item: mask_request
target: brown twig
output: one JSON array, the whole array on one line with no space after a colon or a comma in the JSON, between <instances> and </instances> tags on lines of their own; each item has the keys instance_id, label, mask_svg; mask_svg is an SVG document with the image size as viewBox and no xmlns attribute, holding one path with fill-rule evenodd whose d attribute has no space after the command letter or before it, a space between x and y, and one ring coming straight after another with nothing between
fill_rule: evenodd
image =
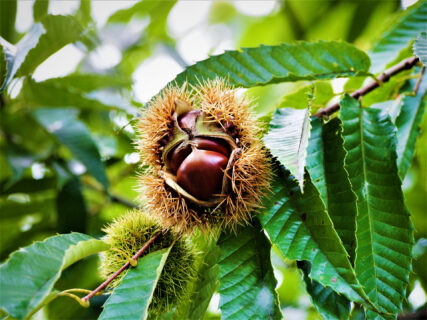
<instances>
[{"instance_id":1,"label":"brown twig","mask_svg":"<svg viewBox=\"0 0 427 320\"><path fill-rule=\"evenodd\" d=\"M110 194L110 197L113 202L119 203L130 208L139 208L139 206L131 201L130 201L119 196L114 194Z\"/></svg>"},{"instance_id":2,"label":"brown twig","mask_svg":"<svg viewBox=\"0 0 427 320\"><path fill-rule=\"evenodd\" d=\"M416 65L419 60L419 57L412 57L402 61L389 69L385 71L374 81L373 81L364 87L355 91L350 95L357 100L360 97L365 95L380 86L380 83L384 83L388 81L393 76L405 70L411 69L412 67ZM314 116L319 117L327 116L339 110L340 106L338 103L332 105L317 112Z\"/></svg>"},{"instance_id":3,"label":"brown twig","mask_svg":"<svg viewBox=\"0 0 427 320\"><path fill-rule=\"evenodd\" d=\"M419 74L418 79L415 86L413 91L415 95L416 94L417 94L422 78L425 71L425 67L423 66L421 69L421 70Z\"/></svg>"},{"instance_id":4,"label":"brown twig","mask_svg":"<svg viewBox=\"0 0 427 320\"><path fill-rule=\"evenodd\" d=\"M85 302L87 301L94 296L103 289L120 274L126 269L130 266L131 262L129 261L128 261L119 269L105 281L90 293L81 299ZM163 233L160 231L155 235L141 247L141 248L132 258L132 260L136 261L147 248Z\"/></svg>"}]
</instances>

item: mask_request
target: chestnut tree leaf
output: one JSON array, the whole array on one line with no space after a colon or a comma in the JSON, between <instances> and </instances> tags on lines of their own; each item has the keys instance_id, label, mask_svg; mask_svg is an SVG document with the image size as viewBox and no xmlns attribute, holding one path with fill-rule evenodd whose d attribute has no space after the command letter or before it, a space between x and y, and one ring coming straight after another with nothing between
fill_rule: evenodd
<instances>
[{"instance_id":1,"label":"chestnut tree leaf","mask_svg":"<svg viewBox=\"0 0 427 320\"><path fill-rule=\"evenodd\" d=\"M360 304L368 308L375 308L360 285L342 242L334 228L331 220L327 213L319 192L312 182L308 173L305 174L305 190L303 194L298 185L289 172L280 170L277 174L272 186L272 195L268 197L263 205L265 209L258 216L272 243L276 245L284 257L293 260L306 260L312 263L310 278L332 289L352 301Z\"/></svg>"},{"instance_id":2,"label":"chestnut tree leaf","mask_svg":"<svg viewBox=\"0 0 427 320\"><path fill-rule=\"evenodd\" d=\"M149 306L152 300L154 291L170 251L171 247L165 249L159 250L148 254L139 259L136 267L128 270L117 288L115 288L111 295L105 303L104 308L98 320L114 319L141 320L147 319Z\"/></svg>"},{"instance_id":3,"label":"chestnut tree leaf","mask_svg":"<svg viewBox=\"0 0 427 320\"><path fill-rule=\"evenodd\" d=\"M309 108L299 110L291 108L285 108L276 110L270 123L269 130L267 134L263 137L263 141L272 154L293 174L298 181L301 190L303 190L304 180L304 170L306 162L308 141L310 136L310 113Z\"/></svg>"},{"instance_id":4,"label":"chestnut tree leaf","mask_svg":"<svg viewBox=\"0 0 427 320\"><path fill-rule=\"evenodd\" d=\"M84 123L77 118L77 110L70 108L47 108L43 109L38 109L33 112L35 118L46 130L49 133L70 150L74 156L84 164L89 174L93 176L108 190L109 183L105 171L105 167L96 143L92 137L90 132Z\"/></svg>"},{"instance_id":5,"label":"chestnut tree leaf","mask_svg":"<svg viewBox=\"0 0 427 320\"><path fill-rule=\"evenodd\" d=\"M2 88L4 83L5 83L7 74L7 62L5 54L3 47L0 42L0 88Z\"/></svg>"},{"instance_id":6,"label":"chestnut tree leaf","mask_svg":"<svg viewBox=\"0 0 427 320\"><path fill-rule=\"evenodd\" d=\"M74 17L70 16L52 15L47 15L40 20L40 23L35 24L33 28L42 29L38 39L25 56L25 58L17 73L18 76L26 75L32 73L43 61L66 45L74 42L80 39L84 30ZM18 43L18 52L20 51L20 47Z\"/></svg>"},{"instance_id":7,"label":"chestnut tree leaf","mask_svg":"<svg viewBox=\"0 0 427 320\"><path fill-rule=\"evenodd\" d=\"M2 87L0 87L0 92L4 91L24 61L29 51L36 46L41 36L45 31L41 23L37 23L32 26L30 30L15 46L0 37L0 44L3 48L7 62L7 68L8 72L6 78L3 83Z\"/></svg>"},{"instance_id":8,"label":"chestnut tree leaf","mask_svg":"<svg viewBox=\"0 0 427 320\"><path fill-rule=\"evenodd\" d=\"M35 0L35 1L33 5L33 15L34 21L39 21L48 14L49 2L49 0Z\"/></svg>"},{"instance_id":9,"label":"chestnut tree leaf","mask_svg":"<svg viewBox=\"0 0 427 320\"><path fill-rule=\"evenodd\" d=\"M393 62L398 56L401 51L406 48L409 44L418 34L421 30L425 30L426 25L427 7L427 1L418 1L418 2L402 13L402 14L397 22L393 24L391 28L383 34L381 38L372 49L369 54L372 63L371 68L371 73L377 73L385 69L388 63Z\"/></svg>"},{"instance_id":10,"label":"chestnut tree leaf","mask_svg":"<svg viewBox=\"0 0 427 320\"><path fill-rule=\"evenodd\" d=\"M48 80L40 82L36 82L29 78L28 78L23 81L23 86L20 95L17 97L28 105L35 107L50 107L73 107L88 110L107 110L120 109L120 107L109 104L105 104L97 99L90 96L78 88L72 87L73 80L65 80L56 82L52 80ZM93 84L88 85L89 89L101 85L95 81ZM79 86L85 86L84 81Z\"/></svg>"},{"instance_id":11,"label":"chestnut tree leaf","mask_svg":"<svg viewBox=\"0 0 427 320\"><path fill-rule=\"evenodd\" d=\"M10 42L13 42L16 34L15 27L16 16L17 10L17 0L11 0L9 1L0 1L0 34L3 39Z\"/></svg>"},{"instance_id":12,"label":"chestnut tree leaf","mask_svg":"<svg viewBox=\"0 0 427 320\"><path fill-rule=\"evenodd\" d=\"M379 109L369 108L362 108L359 102L346 94L341 101L341 118L343 122L343 130L344 146L348 153L345 159L346 168L354 191L357 196L357 202L358 214L356 218L356 237L357 241L355 265L356 274L372 302L384 313L396 314L402 310L402 302L405 297L411 266L413 238L413 227L404 203L400 180L398 175L395 133L395 128L388 116Z\"/></svg>"},{"instance_id":13,"label":"chestnut tree leaf","mask_svg":"<svg viewBox=\"0 0 427 320\"><path fill-rule=\"evenodd\" d=\"M399 116L396 119L395 124L397 128L397 159L399 174L400 178L403 180L411 164L415 151L415 144L420 131L420 124L424 115L427 103L425 97L427 90L427 74L424 74L422 78L418 89L418 93L414 96L410 94L405 94L402 99L400 104L401 108ZM415 86L416 79L411 83Z\"/></svg>"},{"instance_id":14,"label":"chestnut tree leaf","mask_svg":"<svg viewBox=\"0 0 427 320\"><path fill-rule=\"evenodd\" d=\"M12 253L8 260L0 266L0 309L2 309L14 318L23 319L29 316L36 308L40 306L47 297L64 269L81 259L109 248L108 244L103 241L95 239L87 235L79 233L70 233L51 237L41 242L40 241Z\"/></svg>"},{"instance_id":15,"label":"chestnut tree leaf","mask_svg":"<svg viewBox=\"0 0 427 320\"><path fill-rule=\"evenodd\" d=\"M357 209L356 200L356 196L352 190L348 174L344 167L344 160L346 153L343 145L342 130L342 125L339 119L335 118L322 125L322 119L317 118L313 118L311 122L312 126L308 149L307 164L307 169L312 179L313 183L319 191L322 200L337 232L344 245L344 246L350 257L350 261L353 262L356 244L355 234Z\"/></svg>"},{"instance_id":16,"label":"chestnut tree leaf","mask_svg":"<svg viewBox=\"0 0 427 320\"><path fill-rule=\"evenodd\" d=\"M218 277L219 273L218 259L220 254L220 250L214 241L210 241L210 243L206 246L205 253L201 262L201 265L198 271L198 277L192 289L193 294L191 295L189 309L186 316L183 318L193 320L203 319L204 316L207 310L212 297L218 287L219 281Z\"/></svg>"},{"instance_id":17,"label":"chestnut tree leaf","mask_svg":"<svg viewBox=\"0 0 427 320\"><path fill-rule=\"evenodd\" d=\"M123 88L130 89L132 85L131 79L119 75L99 74L92 74L90 73L86 74L76 73L64 77L54 78L43 81L42 83L47 86L53 87L68 88L72 88L82 92L89 92L100 89L105 88L115 88L119 89Z\"/></svg>"},{"instance_id":18,"label":"chestnut tree leaf","mask_svg":"<svg viewBox=\"0 0 427 320\"><path fill-rule=\"evenodd\" d=\"M261 46L254 48L244 48L240 50L228 51L222 54L210 57L191 66L177 76L174 82L180 85L187 81L191 84L196 84L200 81L220 77L228 80L231 85L242 87L250 87L290 81L331 79L339 77L353 76L367 73L370 65L370 60L366 54L348 43L335 41L319 41L317 42L298 42L294 44L283 44L275 46Z\"/></svg>"},{"instance_id":19,"label":"chestnut tree leaf","mask_svg":"<svg viewBox=\"0 0 427 320\"><path fill-rule=\"evenodd\" d=\"M345 296L337 294L336 292L329 287L325 287L320 283L310 278L309 276L311 269L311 263L307 261L301 261L297 263L303 273L303 277L306 287L306 289L310 296L311 301L323 319L330 320L337 320L348 319L350 312L350 301Z\"/></svg>"},{"instance_id":20,"label":"chestnut tree leaf","mask_svg":"<svg viewBox=\"0 0 427 320\"><path fill-rule=\"evenodd\" d=\"M420 60L424 66L424 67L427 66L427 32L421 32L417 37L414 43L413 47L414 53Z\"/></svg>"},{"instance_id":21,"label":"chestnut tree leaf","mask_svg":"<svg viewBox=\"0 0 427 320\"><path fill-rule=\"evenodd\" d=\"M218 243L221 253L219 261L220 279L220 288L219 286L220 299L221 319L225 320L230 319L240 319L244 320L249 319L282 319L277 293L275 289L277 282L274 276L270 258L270 252L271 244L262 230L258 221L254 221L253 225L241 227L234 233L223 233L220 238Z\"/></svg>"}]
</instances>

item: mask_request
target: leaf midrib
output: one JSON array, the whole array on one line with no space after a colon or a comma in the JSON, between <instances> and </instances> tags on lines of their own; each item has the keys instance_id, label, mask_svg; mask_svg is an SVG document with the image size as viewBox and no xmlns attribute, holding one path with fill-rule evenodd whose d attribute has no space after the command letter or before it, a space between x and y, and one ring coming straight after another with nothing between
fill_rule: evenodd
<instances>
[{"instance_id":1,"label":"leaf midrib","mask_svg":"<svg viewBox=\"0 0 427 320\"><path fill-rule=\"evenodd\" d=\"M372 260L374 268L375 282L374 280L375 285L374 290L370 291L375 293L375 302L378 302L378 285L376 280L377 279L377 268L375 260L375 253L373 243L373 236L372 217L372 213L370 209L369 200L369 195L368 188L366 183L368 183L367 178L367 172L365 162L365 146L363 130L364 125L363 118L363 111L362 107L359 110L359 129L360 131L362 164L363 180L364 184L361 191L365 188L366 199L365 199L368 218L369 229L370 247L372 255ZM355 258L355 265L357 261Z\"/></svg>"}]
</instances>

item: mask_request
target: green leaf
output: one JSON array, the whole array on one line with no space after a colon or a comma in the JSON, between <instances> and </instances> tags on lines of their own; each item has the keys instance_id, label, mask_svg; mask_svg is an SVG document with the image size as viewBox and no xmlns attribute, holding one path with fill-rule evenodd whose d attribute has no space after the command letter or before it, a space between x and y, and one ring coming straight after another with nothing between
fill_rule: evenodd
<instances>
[{"instance_id":1,"label":"green leaf","mask_svg":"<svg viewBox=\"0 0 427 320\"><path fill-rule=\"evenodd\" d=\"M356 201L356 197L352 190L348 174L344 168L344 160L346 153L343 146L342 129L341 121L337 118L333 119L322 126L322 119L314 118L312 121L312 129L308 148L307 165L307 169L311 176L314 184L319 191L335 229L340 237L350 257L350 261L354 261L354 255L356 244L355 236L357 208Z\"/></svg>"},{"instance_id":2,"label":"green leaf","mask_svg":"<svg viewBox=\"0 0 427 320\"><path fill-rule=\"evenodd\" d=\"M413 47L414 53L420 60L425 67L427 64L427 33L425 32L421 32L417 37L414 43Z\"/></svg>"},{"instance_id":3,"label":"green leaf","mask_svg":"<svg viewBox=\"0 0 427 320\"><path fill-rule=\"evenodd\" d=\"M88 212L82 192L82 188L78 177L74 177L66 183L57 194L56 205L58 230L60 233L77 232L85 232L86 230Z\"/></svg>"},{"instance_id":4,"label":"green leaf","mask_svg":"<svg viewBox=\"0 0 427 320\"><path fill-rule=\"evenodd\" d=\"M70 234L53 236L41 242L37 242L27 247L13 253L7 261L0 268L0 294L1 308L15 318L22 319L30 315L32 311L38 307L49 294L61 274L62 270L79 260L101 251L108 249L108 245L104 242L79 233Z\"/></svg>"},{"instance_id":5,"label":"green leaf","mask_svg":"<svg viewBox=\"0 0 427 320\"><path fill-rule=\"evenodd\" d=\"M49 0L35 0L34 4L33 5L33 15L34 21L38 22L48 14Z\"/></svg>"},{"instance_id":6,"label":"green leaf","mask_svg":"<svg viewBox=\"0 0 427 320\"><path fill-rule=\"evenodd\" d=\"M426 102L424 98L427 91L427 76L425 73L419 86L417 95L414 96L410 95L404 95L401 102L401 111L395 122L397 129L397 159L399 174L400 178L403 180L409 168L413 158L415 150L415 144L420 131L420 124L426 109Z\"/></svg>"},{"instance_id":7,"label":"green leaf","mask_svg":"<svg viewBox=\"0 0 427 320\"><path fill-rule=\"evenodd\" d=\"M213 240L206 249L206 252L203 257L202 265L198 271L198 278L194 284L193 293L190 299L191 301L187 315L184 319L195 320L203 319L212 297L218 286L219 265L217 264L220 253L219 249Z\"/></svg>"},{"instance_id":8,"label":"green leaf","mask_svg":"<svg viewBox=\"0 0 427 320\"><path fill-rule=\"evenodd\" d=\"M367 73L370 63L367 55L348 43L333 41L319 41L317 42L299 42L295 44L284 44L277 46L262 46L254 48L244 48L240 51L228 51L223 54L214 56L189 67L174 80L179 85L187 81L191 84L196 84L200 81L220 77L228 80L231 85L245 87L250 87L288 81L330 79Z\"/></svg>"},{"instance_id":9,"label":"green leaf","mask_svg":"<svg viewBox=\"0 0 427 320\"><path fill-rule=\"evenodd\" d=\"M404 204L400 180L397 172L394 127L389 117L378 109L369 108L365 109L361 107L358 101L346 95L341 102L341 116L343 123L344 131L343 135L345 148L348 152L345 162L353 189L357 196L357 205L358 209L356 235L357 243L355 265L356 274L371 300L383 312L396 314L401 310L411 267L411 252L413 241L413 228L409 218L409 214Z\"/></svg>"},{"instance_id":10,"label":"green leaf","mask_svg":"<svg viewBox=\"0 0 427 320\"><path fill-rule=\"evenodd\" d=\"M312 280L309 276L311 269L310 263L306 261L303 261L299 263L303 272L304 281L306 285L307 292L309 293L311 300L317 310L321 315L323 319L328 320L337 320L348 319L350 311L350 301L343 296L339 295L335 292L329 287L325 287L317 281Z\"/></svg>"},{"instance_id":11,"label":"green leaf","mask_svg":"<svg viewBox=\"0 0 427 320\"><path fill-rule=\"evenodd\" d=\"M32 73L36 68L39 65L50 56L68 44L79 40L83 30L81 26L74 17L57 15L46 15L41 21L43 32L36 45L28 53L25 58L25 60L18 70L18 75L20 76Z\"/></svg>"},{"instance_id":12,"label":"green leaf","mask_svg":"<svg viewBox=\"0 0 427 320\"><path fill-rule=\"evenodd\" d=\"M6 80L7 74L7 62L3 47L4 46L0 45L0 88L2 88Z\"/></svg>"},{"instance_id":13,"label":"green leaf","mask_svg":"<svg viewBox=\"0 0 427 320\"><path fill-rule=\"evenodd\" d=\"M299 182L301 190L303 190L304 176L304 169L306 161L308 143L310 135L310 113L309 108L300 110L288 108L277 109L274 114L271 122L269 132L263 138L265 145L269 148L271 153L294 175Z\"/></svg>"},{"instance_id":14,"label":"green leaf","mask_svg":"<svg viewBox=\"0 0 427 320\"><path fill-rule=\"evenodd\" d=\"M75 15L76 18L82 26L86 27L93 21L91 15L91 1L89 0L80 0L80 5Z\"/></svg>"},{"instance_id":15,"label":"green leaf","mask_svg":"<svg viewBox=\"0 0 427 320\"><path fill-rule=\"evenodd\" d=\"M4 219L23 217L29 214L38 212L44 214L53 211L54 207L54 202L52 198L48 197L44 197L40 199L32 199L28 202L22 202L14 201L7 197L5 201L0 197L0 218L6 220Z\"/></svg>"},{"instance_id":16,"label":"green leaf","mask_svg":"<svg viewBox=\"0 0 427 320\"><path fill-rule=\"evenodd\" d=\"M317 81L312 85L304 87L293 93L285 96L277 108L281 108L290 107L297 109L303 109L308 108L311 104L311 109L316 109L320 108L325 107L327 103L334 95L333 89L330 82L321 81Z\"/></svg>"},{"instance_id":17,"label":"green leaf","mask_svg":"<svg viewBox=\"0 0 427 320\"><path fill-rule=\"evenodd\" d=\"M127 319L125 320L147 319L149 306L152 299L154 291L170 251L170 248L150 253L139 259L137 267L129 269L118 287L113 292L104 305L104 309L98 320L115 319Z\"/></svg>"},{"instance_id":18,"label":"green leaf","mask_svg":"<svg viewBox=\"0 0 427 320\"><path fill-rule=\"evenodd\" d=\"M89 92L100 89L105 88L115 88L119 89L124 88L130 89L132 85L132 80L129 78L117 75L86 74L72 74L64 77L49 79L42 82L44 85L53 87L72 88L76 89L82 92Z\"/></svg>"},{"instance_id":19,"label":"green leaf","mask_svg":"<svg viewBox=\"0 0 427 320\"><path fill-rule=\"evenodd\" d=\"M41 82L36 82L28 77L23 83L23 87L19 98L25 101L26 104L35 106L72 107L90 110L104 110L119 109L119 107L105 104L96 99L91 98L80 91L71 87L63 86L61 85L61 81L58 83L52 80L48 80Z\"/></svg>"},{"instance_id":20,"label":"green leaf","mask_svg":"<svg viewBox=\"0 0 427 320\"><path fill-rule=\"evenodd\" d=\"M287 170L283 175L280 171L272 186L272 194L263 205L265 209L263 213L258 215L273 244L277 246L284 257L293 260L306 260L312 263L310 278L324 285L345 296L350 300L361 304L368 308L372 308L371 303L359 284L346 252L338 235L334 229L332 222L326 212L318 191L311 181L309 174L305 174L305 189L303 194Z\"/></svg>"},{"instance_id":21,"label":"green leaf","mask_svg":"<svg viewBox=\"0 0 427 320\"><path fill-rule=\"evenodd\" d=\"M271 245L261 228L259 222L255 222L253 226L247 226L239 228L236 233L222 235L218 244L221 251L221 255L219 260L220 278L220 288L219 286L220 299L221 319L282 319L278 298L275 289L277 282L274 276L270 258L270 251Z\"/></svg>"},{"instance_id":22,"label":"green leaf","mask_svg":"<svg viewBox=\"0 0 427 320\"><path fill-rule=\"evenodd\" d=\"M37 23L32 26L30 30L19 42L15 47L6 41L0 38L0 43L3 47L6 56L8 73L6 79L3 84L3 87L0 88L0 92L4 90L8 85L15 75L21 65L24 61L29 51L36 46L40 38L45 31L43 27L40 23Z\"/></svg>"},{"instance_id":23,"label":"green leaf","mask_svg":"<svg viewBox=\"0 0 427 320\"><path fill-rule=\"evenodd\" d=\"M33 114L36 120L51 134L55 137L71 151L73 155L85 165L89 173L93 176L108 190L108 180L105 173L105 168L100 156L100 154L96 144L92 137L90 132L84 123L77 119L77 110L69 108L54 108L50 109L36 109Z\"/></svg>"},{"instance_id":24,"label":"green leaf","mask_svg":"<svg viewBox=\"0 0 427 320\"><path fill-rule=\"evenodd\" d=\"M9 144L9 145L5 153L6 159L9 165L12 172L12 176L9 180L5 187L6 189L10 187L14 184L19 180L20 180L25 170L29 168L36 159L36 156L26 150L19 147L14 144Z\"/></svg>"},{"instance_id":25,"label":"green leaf","mask_svg":"<svg viewBox=\"0 0 427 320\"><path fill-rule=\"evenodd\" d=\"M15 39L15 28L14 30L17 8L17 0L11 0L7 1L0 1L0 34L5 40L13 43Z\"/></svg>"},{"instance_id":26,"label":"green leaf","mask_svg":"<svg viewBox=\"0 0 427 320\"><path fill-rule=\"evenodd\" d=\"M122 9L117 11L108 18L108 23L129 23L135 15L140 17L145 15L163 5L156 1L150 1L144 0L137 3L131 7L126 9ZM168 4L163 4L166 5Z\"/></svg>"},{"instance_id":27,"label":"green leaf","mask_svg":"<svg viewBox=\"0 0 427 320\"><path fill-rule=\"evenodd\" d=\"M393 24L392 28L385 33L371 51L369 55L372 63L371 72L373 73L377 73L383 70L388 64L396 59L401 51L407 47L411 40L415 38L420 31L425 29L425 18L427 15L427 1L420 1L405 12L404 12L397 23Z\"/></svg>"}]
</instances>

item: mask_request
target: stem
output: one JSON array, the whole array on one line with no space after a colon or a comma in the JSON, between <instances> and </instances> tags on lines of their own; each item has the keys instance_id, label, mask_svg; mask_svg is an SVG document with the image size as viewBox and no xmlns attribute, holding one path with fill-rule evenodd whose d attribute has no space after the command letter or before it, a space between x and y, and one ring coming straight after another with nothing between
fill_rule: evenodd
<instances>
[{"instance_id":1,"label":"stem","mask_svg":"<svg viewBox=\"0 0 427 320\"><path fill-rule=\"evenodd\" d=\"M414 88L414 90L413 90L415 95L417 94L422 78L425 71L425 67L423 66L421 69L420 73L418 77L418 79Z\"/></svg>"},{"instance_id":2,"label":"stem","mask_svg":"<svg viewBox=\"0 0 427 320\"><path fill-rule=\"evenodd\" d=\"M385 71L378 77L376 81L373 81L364 87L355 91L350 95L354 98L357 99L362 96L363 96L380 86L380 83L384 83L388 81L393 76L405 70L411 69L412 67L416 65L419 60L419 57L412 57L402 61L389 69ZM338 103L332 105L317 112L314 116L319 117L327 116L339 110L340 106Z\"/></svg>"},{"instance_id":3,"label":"stem","mask_svg":"<svg viewBox=\"0 0 427 320\"><path fill-rule=\"evenodd\" d=\"M81 299L85 302L87 301L94 296L99 292L102 290L110 283L120 274L126 269L130 266L130 261L128 261L119 269L105 281L95 289L87 295ZM131 258L136 261L147 248L163 233L161 231L156 234L142 246L140 250Z\"/></svg>"},{"instance_id":4,"label":"stem","mask_svg":"<svg viewBox=\"0 0 427 320\"><path fill-rule=\"evenodd\" d=\"M119 196L114 194L110 194L110 197L113 202L119 203L130 208L138 208L140 207L136 204L130 201Z\"/></svg>"}]
</instances>

